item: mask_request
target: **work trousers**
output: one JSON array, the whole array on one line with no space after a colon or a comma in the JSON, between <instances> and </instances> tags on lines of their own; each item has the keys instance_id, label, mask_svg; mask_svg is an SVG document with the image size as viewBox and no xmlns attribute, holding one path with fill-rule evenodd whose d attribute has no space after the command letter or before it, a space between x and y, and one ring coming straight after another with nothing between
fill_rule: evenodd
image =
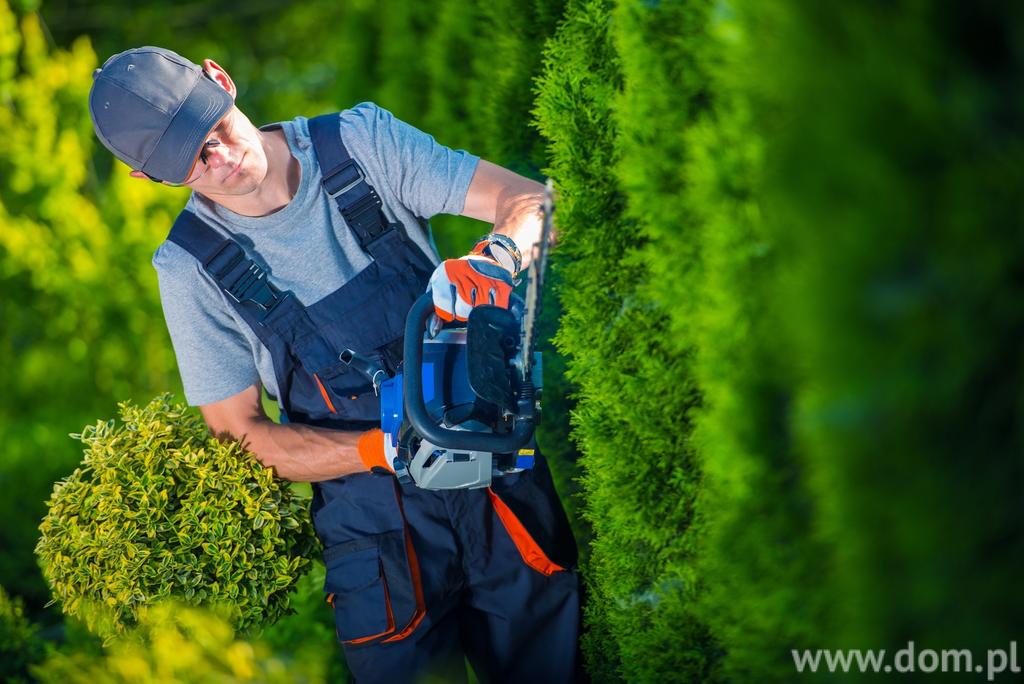
<instances>
[{"instance_id":1,"label":"work trousers","mask_svg":"<svg viewBox=\"0 0 1024 684\"><path fill-rule=\"evenodd\" d=\"M534 470L500 477L489 489L433 491L399 485L393 476L367 473L336 480L330 501L314 514L314 522L325 545L326 589L334 610L338 635L355 682L466 682L465 656L481 682L567 683L581 680L578 644L580 616L578 573L568 562L554 559L575 559L575 545L542 457ZM501 499L535 501L530 515L548 520L528 520L531 531Z\"/></svg>"}]
</instances>

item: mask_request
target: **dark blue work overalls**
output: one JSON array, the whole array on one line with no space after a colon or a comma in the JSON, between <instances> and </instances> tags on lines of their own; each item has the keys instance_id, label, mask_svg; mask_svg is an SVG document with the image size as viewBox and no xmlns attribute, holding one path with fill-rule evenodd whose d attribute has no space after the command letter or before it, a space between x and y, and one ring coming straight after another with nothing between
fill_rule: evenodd
<instances>
[{"instance_id":1,"label":"dark blue work overalls","mask_svg":"<svg viewBox=\"0 0 1024 684\"><path fill-rule=\"evenodd\" d=\"M358 682L465 681L464 651L482 682L568 682L578 679L579 605L575 542L543 458L537 458L535 469L499 478L488 489L431 491L400 484L392 474L365 472L313 484L312 518L323 547L327 574L325 587L349 668ZM338 359L345 348L381 360L392 372L401 361L405 314L425 289L434 264L407 237L403 226L386 220L378 196L341 142L337 114L309 119L310 131L326 189L373 262L352 280L314 304L305 307L290 293L278 291L238 243L213 230L191 212L182 212L168 237L196 257L272 355L285 420L346 431L380 426L379 402L370 383Z\"/></svg>"}]
</instances>

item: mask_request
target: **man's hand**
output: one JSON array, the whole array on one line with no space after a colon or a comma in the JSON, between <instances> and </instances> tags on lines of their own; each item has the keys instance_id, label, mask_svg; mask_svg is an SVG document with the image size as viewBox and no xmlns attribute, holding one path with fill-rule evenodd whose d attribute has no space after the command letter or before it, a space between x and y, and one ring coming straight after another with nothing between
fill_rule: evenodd
<instances>
[{"instance_id":1,"label":"man's hand","mask_svg":"<svg viewBox=\"0 0 1024 684\"><path fill-rule=\"evenodd\" d=\"M392 466L387 463L384 444L385 436L381 429L372 429L361 434L358 441L357 447L360 458L368 470L372 470L375 467L381 467L389 471L394 472Z\"/></svg>"},{"instance_id":2,"label":"man's hand","mask_svg":"<svg viewBox=\"0 0 1024 684\"><path fill-rule=\"evenodd\" d=\"M475 305L490 304L507 308L513 287L512 274L492 258L483 255L471 254L459 259L447 259L437 266L430 280L429 287L432 293L436 316L446 322L467 320L470 311Z\"/></svg>"}]
</instances>

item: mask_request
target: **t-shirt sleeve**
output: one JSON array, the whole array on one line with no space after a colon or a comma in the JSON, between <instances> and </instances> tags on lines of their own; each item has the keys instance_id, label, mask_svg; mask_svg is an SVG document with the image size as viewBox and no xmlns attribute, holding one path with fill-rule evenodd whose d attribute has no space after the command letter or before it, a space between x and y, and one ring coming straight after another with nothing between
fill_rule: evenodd
<instances>
[{"instance_id":1,"label":"t-shirt sleeve","mask_svg":"<svg viewBox=\"0 0 1024 684\"><path fill-rule=\"evenodd\" d=\"M371 102L364 102L347 111L347 122L351 127L347 133L362 140L352 140L353 144L367 144L378 162L391 189L401 202L419 217L428 218L440 213L460 214L464 208L465 198L479 158L464 150L454 150L439 143L430 135L395 117L388 111ZM342 130L348 144L346 128L343 124Z\"/></svg>"},{"instance_id":2,"label":"t-shirt sleeve","mask_svg":"<svg viewBox=\"0 0 1024 684\"><path fill-rule=\"evenodd\" d=\"M153 265L157 272L163 311L177 360L187 402L193 406L210 404L230 397L258 382L259 376L249 343L239 330L237 322L227 309L220 291L201 271L195 259L178 245L166 241L154 254Z\"/></svg>"}]
</instances>

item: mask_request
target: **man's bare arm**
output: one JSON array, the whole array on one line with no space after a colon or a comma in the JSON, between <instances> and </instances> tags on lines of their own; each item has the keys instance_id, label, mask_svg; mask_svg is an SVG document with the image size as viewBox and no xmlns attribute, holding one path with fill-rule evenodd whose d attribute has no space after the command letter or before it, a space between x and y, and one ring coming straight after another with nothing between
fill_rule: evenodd
<instances>
[{"instance_id":1,"label":"man's bare arm","mask_svg":"<svg viewBox=\"0 0 1024 684\"><path fill-rule=\"evenodd\" d=\"M257 383L237 394L221 401L200 407L203 416L214 435L240 439L264 466L273 468L278 477L291 481L312 482L328 480L353 473L367 471L357 452L358 432L332 430L297 424L276 424L266 416L260 400L261 386Z\"/></svg>"},{"instance_id":2,"label":"man's bare arm","mask_svg":"<svg viewBox=\"0 0 1024 684\"><path fill-rule=\"evenodd\" d=\"M532 255L532 247L540 238L542 230L542 206L544 189L543 185L490 162L480 159L468 190L462 215L494 224L494 231L511 237L516 243L523 257L523 270L528 266Z\"/></svg>"}]
</instances>

